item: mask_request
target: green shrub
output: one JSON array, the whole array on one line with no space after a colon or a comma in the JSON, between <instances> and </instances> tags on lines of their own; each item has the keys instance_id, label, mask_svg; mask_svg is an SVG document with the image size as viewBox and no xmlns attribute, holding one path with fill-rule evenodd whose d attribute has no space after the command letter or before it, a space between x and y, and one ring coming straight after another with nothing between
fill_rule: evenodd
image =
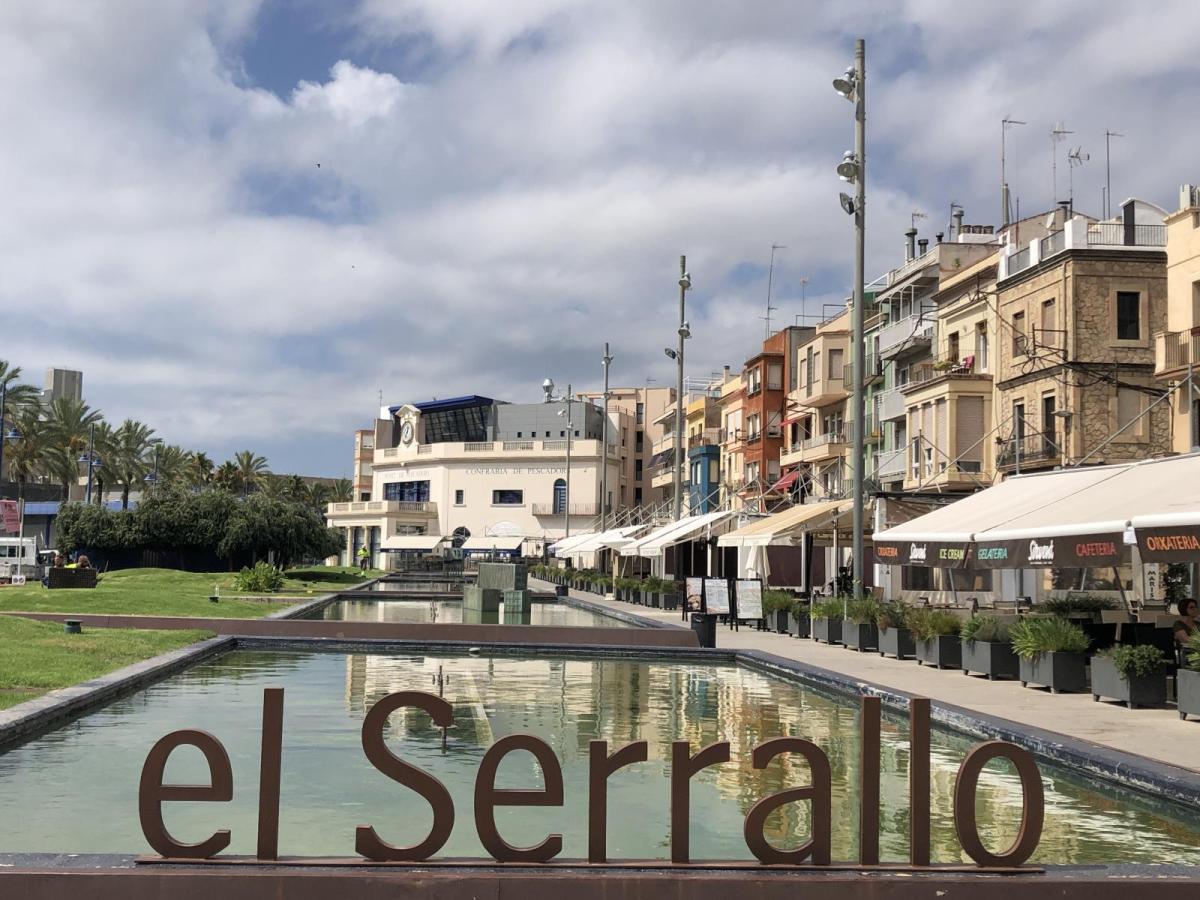
<instances>
[{"instance_id":1,"label":"green shrub","mask_svg":"<svg viewBox=\"0 0 1200 900\"><path fill-rule=\"evenodd\" d=\"M1064 618L1074 614L1094 614L1102 611L1116 609L1116 602L1110 598L1100 595L1076 593L1062 597L1049 599L1035 607L1034 611Z\"/></svg>"},{"instance_id":2,"label":"green shrub","mask_svg":"<svg viewBox=\"0 0 1200 900\"><path fill-rule=\"evenodd\" d=\"M860 600L851 600L847 605L847 618L856 625L875 624L881 610L880 604L876 600L864 598Z\"/></svg>"},{"instance_id":3,"label":"green shrub","mask_svg":"<svg viewBox=\"0 0 1200 900\"><path fill-rule=\"evenodd\" d=\"M1014 653L1025 659L1032 659L1043 653L1054 652L1084 653L1090 644L1090 639L1079 626L1060 617L1026 617L1010 628L1010 631Z\"/></svg>"},{"instance_id":4,"label":"green shrub","mask_svg":"<svg viewBox=\"0 0 1200 900\"><path fill-rule=\"evenodd\" d=\"M810 600L802 598L793 598L790 611L798 619L802 619L810 616L811 612Z\"/></svg>"},{"instance_id":5,"label":"green shrub","mask_svg":"<svg viewBox=\"0 0 1200 900\"><path fill-rule=\"evenodd\" d=\"M1159 648L1152 645L1118 645L1104 651L1103 655L1110 659L1123 679L1127 680L1132 676L1144 676L1156 673L1166 665L1167 659Z\"/></svg>"},{"instance_id":6,"label":"green shrub","mask_svg":"<svg viewBox=\"0 0 1200 900\"><path fill-rule=\"evenodd\" d=\"M981 614L970 617L963 625L960 634L963 640L968 642L979 641L993 643L1007 643L1011 641L1010 631L1011 627L1009 622L999 619L992 615Z\"/></svg>"},{"instance_id":7,"label":"green shrub","mask_svg":"<svg viewBox=\"0 0 1200 900\"><path fill-rule=\"evenodd\" d=\"M1200 632L1190 635L1184 646L1186 657L1186 664L1188 668L1194 671L1200 671Z\"/></svg>"},{"instance_id":8,"label":"green shrub","mask_svg":"<svg viewBox=\"0 0 1200 900\"><path fill-rule=\"evenodd\" d=\"M787 591L767 589L763 591L762 601L764 614L771 614L780 611L790 611L795 598Z\"/></svg>"},{"instance_id":9,"label":"green shrub","mask_svg":"<svg viewBox=\"0 0 1200 900\"><path fill-rule=\"evenodd\" d=\"M244 592L264 593L277 591L283 586L284 577L281 571L275 567L265 562L258 562L252 567L243 567L235 578L234 586L236 590Z\"/></svg>"},{"instance_id":10,"label":"green shrub","mask_svg":"<svg viewBox=\"0 0 1200 900\"><path fill-rule=\"evenodd\" d=\"M812 618L825 619L832 621L839 621L843 619L846 602L843 598L829 598L812 604L811 611Z\"/></svg>"},{"instance_id":11,"label":"green shrub","mask_svg":"<svg viewBox=\"0 0 1200 900\"><path fill-rule=\"evenodd\" d=\"M908 616L908 628L917 640L926 641L933 640L939 637L959 634L963 622L954 614L944 610L923 607L911 610Z\"/></svg>"},{"instance_id":12,"label":"green shrub","mask_svg":"<svg viewBox=\"0 0 1200 900\"><path fill-rule=\"evenodd\" d=\"M908 617L912 610L908 605L900 601L890 601L879 608L876 619L876 623L880 629L885 631L892 628L907 628Z\"/></svg>"}]
</instances>

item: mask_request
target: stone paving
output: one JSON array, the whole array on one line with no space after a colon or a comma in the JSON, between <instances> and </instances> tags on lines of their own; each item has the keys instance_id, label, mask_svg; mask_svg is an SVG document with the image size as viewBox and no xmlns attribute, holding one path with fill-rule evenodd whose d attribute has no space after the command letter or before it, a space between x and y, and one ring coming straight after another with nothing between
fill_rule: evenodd
<instances>
[{"instance_id":1,"label":"stone paving","mask_svg":"<svg viewBox=\"0 0 1200 900\"><path fill-rule=\"evenodd\" d=\"M979 676L966 676L959 670L935 670L910 660L901 661L784 635L743 628L739 631L719 625L716 632L718 648L759 650L907 694L927 697L934 701L1056 733L1200 773L1200 721L1182 721L1173 707L1131 710L1110 701L1094 702L1090 694L1050 694L1047 689L1023 688L1018 681L989 681ZM603 598L587 592L570 591L572 597L660 623L686 627L678 611L664 611ZM537 582L540 588L553 588L547 582Z\"/></svg>"}]
</instances>

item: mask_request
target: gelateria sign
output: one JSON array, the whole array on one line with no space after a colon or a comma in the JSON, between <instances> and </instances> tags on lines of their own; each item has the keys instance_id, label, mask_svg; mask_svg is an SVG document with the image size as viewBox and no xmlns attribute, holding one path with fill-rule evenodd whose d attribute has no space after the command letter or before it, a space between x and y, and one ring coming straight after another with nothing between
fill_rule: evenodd
<instances>
[{"instance_id":1,"label":"gelateria sign","mask_svg":"<svg viewBox=\"0 0 1200 900\"><path fill-rule=\"evenodd\" d=\"M1044 800L1041 776L1031 753L1007 742L991 741L976 745L965 756L956 775L952 816L962 848L980 869L1009 869L1025 862L1037 847L1044 822ZM765 769L786 755L805 759L811 780L758 799L744 816L743 833L747 848L762 864L831 866L832 777L829 759L818 745L798 737L776 737L757 744L749 755L754 769ZM175 801L226 803L234 795L230 757L217 737L201 730L179 730L160 738L147 756L141 774L138 805L142 830L149 845L166 860L212 859L229 845L232 832L219 826L220 813L214 809L214 832L200 843L182 843L168 832L163 821L163 804ZM498 831L495 812L499 806L558 807L565 805L562 768L550 745L533 735L517 734L501 738L487 749L476 774L472 811L479 842L498 863L551 863L562 852L563 834L549 834L534 846L512 846ZM436 774L409 763L387 746L384 735L388 717L404 707L422 710L443 730L453 724L453 705L435 694L403 690L383 697L370 709L362 724L363 753L382 777L412 792L433 810L433 824L427 836L416 845L398 846L387 841L387 821L359 825L355 832L355 848L364 863L421 863L434 857L450 837L458 814L450 794ZM260 760L256 859L266 864L278 861L284 691L275 687L264 691L262 742ZM926 698L912 698L909 709L909 864L914 867L930 866L930 704ZM983 846L977 821L976 790L984 765L997 758L1009 760L1016 769L1023 790L1021 826L1009 848L996 851ZM671 864L689 864L690 780L702 770L732 762L730 742L716 742L694 751L689 741L673 741L664 800L669 804ZM879 697L860 698L859 865L879 865L881 711ZM607 863L608 781L628 765L648 760L648 742L639 740L611 750L607 741L591 741L588 754L587 823L588 863ZM797 802L810 804L811 834L798 846L782 849L768 842L763 832L768 816L783 805ZM163 784L165 767L172 752L182 746L194 746L206 757L210 783L201 785ZM513 753L531 755L541 768L543 785L535 789L500 789L494 784L502 759Z\"/></svg>"}]
</instances>

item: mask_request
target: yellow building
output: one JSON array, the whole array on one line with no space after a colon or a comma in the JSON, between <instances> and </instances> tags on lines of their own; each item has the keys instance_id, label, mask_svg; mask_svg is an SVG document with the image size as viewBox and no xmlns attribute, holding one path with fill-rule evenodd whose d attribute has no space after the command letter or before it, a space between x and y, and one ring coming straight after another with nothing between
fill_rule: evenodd
<instances>
[{"instance_id":1,"label":"yellow building","mask_svg":"<svg viewBox=\"0 0 1200 900\"><path fill-rule=\"evenodd\" d=\"M1165 218L1167 265L1167 311L1165 329L1155 334L1155 376L1162 382L1179 385L1171 401L1171 449L1178 453L1200 448L1200 384L1200 372L1196 371L1200 364L1200 187L1185 184L1180 191L1180 208Z\"/></svg>"}]
</instances>

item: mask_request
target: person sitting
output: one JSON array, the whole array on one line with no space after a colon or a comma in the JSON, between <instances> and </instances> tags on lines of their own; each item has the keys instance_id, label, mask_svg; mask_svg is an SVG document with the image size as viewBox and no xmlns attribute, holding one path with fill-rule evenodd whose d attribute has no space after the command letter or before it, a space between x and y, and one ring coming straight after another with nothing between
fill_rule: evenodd
<instances>
[{"instance_id":1,"label":"person sitting","mask_svg":"<svg viewBox=\"0 0 1200 900\"><path fill-rule=\"evenodd\" d=\"M76 561L76 569L92 569L89 558L85 555L80 555Z\"/></svg>"},{"instance_id":2,"label":"person sitting","mask_svg":"<svg viewBox=\"0 0 1200 900\"><path fill-rule=\"evenodd\" d=\"M1180 617L1172 626L1177 645L1182 646L1186 644L1190 638L1200 632L1200 624L1197 620L1200 609L1195 599L1185 598L1178 601L1177 608Z\"/></svg>"}]
</instances>

